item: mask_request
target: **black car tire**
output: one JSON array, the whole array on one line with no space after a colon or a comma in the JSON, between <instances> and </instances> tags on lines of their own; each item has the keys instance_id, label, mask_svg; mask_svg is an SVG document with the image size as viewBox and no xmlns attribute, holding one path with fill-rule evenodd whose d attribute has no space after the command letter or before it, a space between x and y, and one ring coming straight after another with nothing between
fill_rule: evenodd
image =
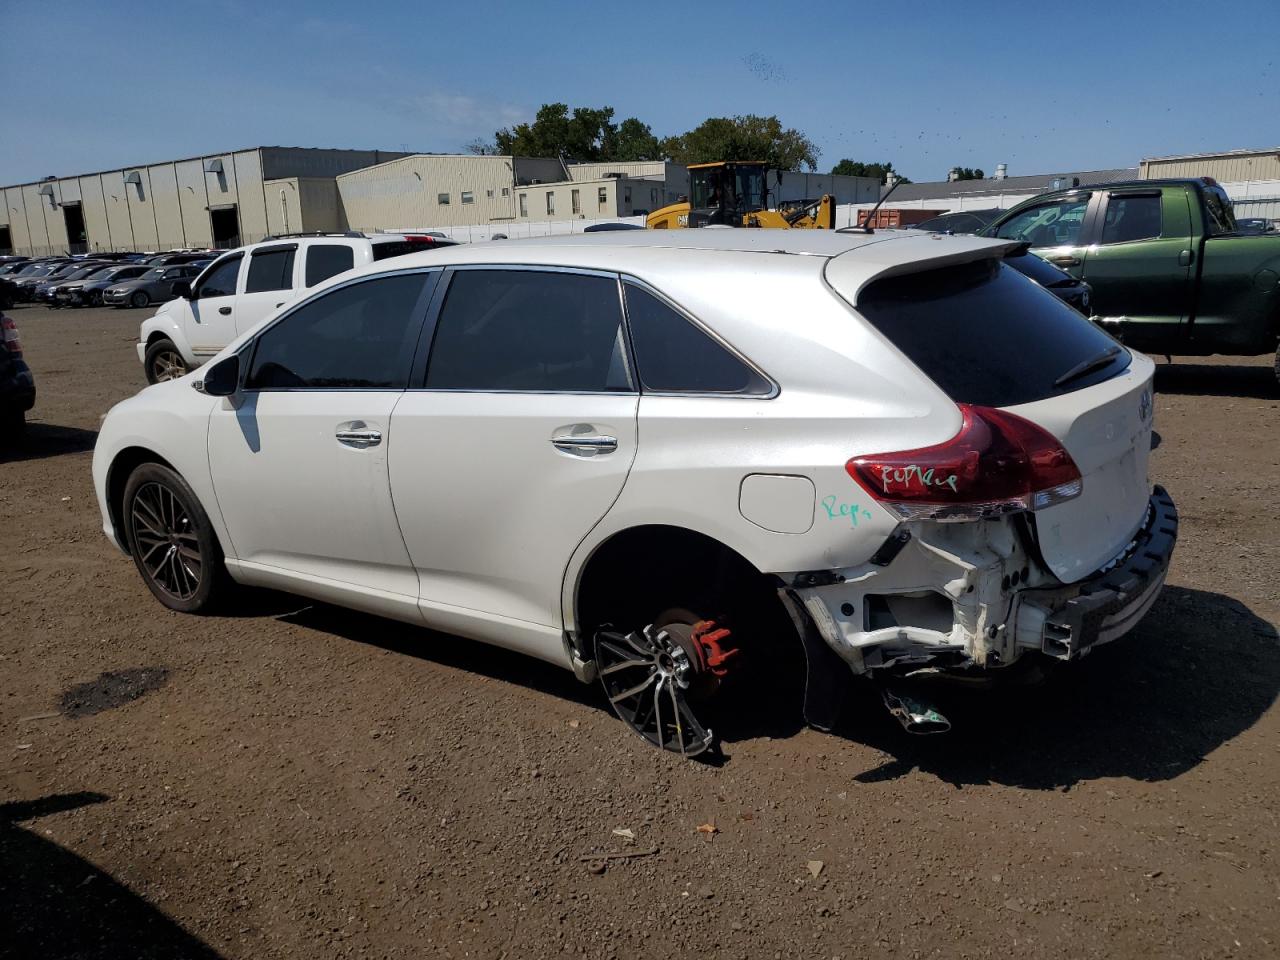
<instances>
[{"instance_id":1,"label":"black car tire","mask_svg":"<svg viewBox=\"0 0 1280 960\"><path fill-rule=\"evenodd\" d=\"M146 308L150 303L150 296L143 290L138 290L131 295L129 301L130 305L136 308Z\"/></svg>"},{"instance_id":2,"label":"black car tire","mask_svg":"<svg viewBox=\"0 0 1280 960\"><path fill-rule=\"evenodd\" d=\"M126 484L120 516L123 534L140 575L155 597L169 609L186 613L208 613L231 592L232 583L225 567L223 553L208 517L195 493L178 473L157 463L145 463L134 470ZM170 542L184 551L166 562Z\"/></svg>"},{"instance_id":3,"label":"black car tire","mask_svg":"<svg viewBox=\"0 0 1280 960\"><path fill-rule=\"evenodd\" d=\"M145 355L144 363L146 379L151 384L179 378L189 372L188 366L173 342L166 338L160 338L148 345Z\"/></svg>"}]
</instances>

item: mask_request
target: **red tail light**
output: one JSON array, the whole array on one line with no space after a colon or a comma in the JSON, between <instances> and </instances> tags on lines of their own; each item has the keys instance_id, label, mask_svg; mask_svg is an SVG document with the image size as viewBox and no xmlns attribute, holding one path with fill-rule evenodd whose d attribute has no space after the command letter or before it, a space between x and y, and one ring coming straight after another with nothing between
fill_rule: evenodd
<instances>
[{"instance_id":1,"label":"red tail light","mask_svg":"<svg viewBox=\"0 0 1280 960\"><path fill-rule=\"evenodd\" d=\"M9 317L0 314L0 341L10 354L19 359L22 355L22 348L15 322Z\"/></svg>"},{"instance_id":2,"label":"red tail light","mask_svg":"<svg viewBox=\"0 0 1280 960\"><path fill-rule=\"evenodd\" d=\"M904 519L969 520L1026 510L1036 510L1074 498L1082 492L1082 476L1070 455L1051 434L1020 416L997 409L966 404L958 404L964 419L959 433L950 440L932 447L853 458L846 465L847 472L874 498Z\"/></svg>"}]
</instances>

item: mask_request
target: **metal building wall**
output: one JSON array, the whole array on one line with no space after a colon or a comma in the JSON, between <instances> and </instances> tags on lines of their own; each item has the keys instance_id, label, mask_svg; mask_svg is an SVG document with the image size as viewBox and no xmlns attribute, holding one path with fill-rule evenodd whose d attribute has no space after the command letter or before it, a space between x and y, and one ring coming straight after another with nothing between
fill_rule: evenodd
<instances>
[{"instance_id":1,"label":"metal building wall","mask_svg":"<svg viewBox=\"0 0 1280 960\"><path fill-rule=\"evenodd\" d=\"M1140 164L1140 177L1144 179L1211 177L1221 182L1235 182L1280 179L1280 149L1253 153L1225 154L1216 156L1159 158L1143 159Z\"/></svg>"},{"instance_id":2,"label":"metal building wall","mask_svg":"<svg viewBox=\"0 0 1280 960\"><path fill-rule=\"evenodd\" d=\"M261 158L257 150L239 152L233 155L235 176L239 201L240 237L241 244L258 242L269 234L263 180Z\"/></svg>"},{"instance_id":3,"label":"metal building wall","mask_svg":"<svg viewBox=\"0 0 1280 960\"><path fill-rule=\"evenodd\" d=\"M32 247L45 253L52 252L45 213L48 202L38 191L41 184L28 184L20 188L21 201L27 214L27 227L30 233L30 240Z\"/></svg>"},{"instance_id":4,"label":"metal building wall","mask_svg":"<svg viewBox=\"0 0 1280 960\"><path fill-rule=\"evenodd\" d=\"M354 230L373 230L411 223L423 227L481 223L511 219L517 216L513 187L512 158L497 156L451 156L415 155L339 176L336 181L347 220ZM470 193L472 202L463 203L463 191ZM448 203L440 203L441 194L448 197Z\"/></svg>"},{"instance_id":5,"label":"metal building wall","mask_svg":"<svg viewBox=\"0 0 1280 960\"><path fill-rule=\"evenodd\" d=\"M10 187L3 191L4 203L9 221L12 242L14 251L18 253L27 253L32 250L31 235L26 219L25 208L21 187Z\"/></svg>"},{"instance_id":6,"label":"metal building wall","mask_svg":"<svg viewBox=\"0 0 1280 960\"><path fill-rule=\"evenodd\" d=\"M89 249L106 251L116 249L116 241L111 233L107 215L106 201L100 174L77 178L81 200L81 208L85 223Z\"/></svg>"},{"instance_id":7,"label":"metal building wall","mask_svg":"<svg viewBox=\"0 0 1280 960\"><path fill-rule=\"evenodd\" d=\"M148 171L153 191L152 200L158 240L158 248L163 249L188 246L183 223L175 167L172 163L148 166Z\"/></svg>"},{"instance_id":8,"label":"metal building wall","mask_svg":"<svg viewBox=\"0 0 1280 960\"><path fill-rule=\"evenodd\" d=\"M174 169L184 236L188 246L205 247L212 245L212 231L208 209L210 202L207 181L214 176L205 173L202 158L174 163Z\"/></svg>"},{"instance_id":9,"label":"metal building wall","mask_svg":"<svg viewBox=\"0 0 1280 960\"><path fill-rule=\"evenodd\" d=\"M348 223L335 180L331 178L298 178L300 202L301 229L307 231L340 232L348 229Z\"/></svg>"},{"instance_id":10,"label":"metal building wall","mask_svg":"<svg viewBox=\"0 0 1280 960\"><path fill-rule=\"evenodd\" d=\"M279 235L292 232L301 232L308 229L303 221L299 179L295 177L273 179L264 181L264 192L266 199L265 209L268 232L272 235Z\"/></svg>"},{"instance_id":11,"label":"metal building wall","mask_svg":"<svg viewBox=\"0 0 1280 960\"><path fill-rule=\"evenodd\" d=\"M134 248L143 251L159 250L159 241L154 208L152 189L149 171L145 166L116 173L113 177L118 177L120 186L127 200ZM137 184L127 183L125 179L136 173L141 182Z\"/></svg>"}]
</instances>

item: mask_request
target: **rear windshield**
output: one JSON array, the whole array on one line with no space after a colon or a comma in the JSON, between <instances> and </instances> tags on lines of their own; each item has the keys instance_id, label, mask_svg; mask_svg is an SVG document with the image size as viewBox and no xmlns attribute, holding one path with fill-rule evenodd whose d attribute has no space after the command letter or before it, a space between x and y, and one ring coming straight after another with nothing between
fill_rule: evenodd
<instances>
[{"instance_id":1,"label":"rear windshield","mask_svg":"<svg viewBox=\"0 0 1280 960\"><path fill-rule=\"evenodd\" d=\"M997 407L1017 405L1067 393L1110 379L1130 365L1129 351L1121 349L1095 369L1066 378L1116 347L1116 342L1050 293L997 260L987 260L873 282L859 298L856 309L955 401Z\"/></svg>"},{"instance_id":2,"label":"rear windshield","mask_svg":"<svg viewBox=\"0 0 1280 960\"><path fill-rule=\"evenodd\" d=\"M1047 287L1074 283L1073 277L1037 256L1029 252L1006 258L1005 263L1024 275Z\"/></svg>"}]
</instances>

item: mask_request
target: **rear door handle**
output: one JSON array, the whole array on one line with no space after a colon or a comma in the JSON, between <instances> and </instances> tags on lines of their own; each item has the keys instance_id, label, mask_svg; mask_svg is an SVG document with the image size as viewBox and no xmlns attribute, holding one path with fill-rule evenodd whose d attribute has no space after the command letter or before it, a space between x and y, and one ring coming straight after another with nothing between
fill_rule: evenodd
<instances>
[{"instance_id":1,"label":"rear door handle","mask_svg":"<svg viewBox=\"0 0 1280 960\"><path fill-rule=\"evenodd\" d=\"M1180 266L1190 266L1194 261L1194 251L1188 249L1180 252L1179 255L1178 262Z\"/></svg>"},{"instance_id":2,"label":"rear door handle","mask_svg":"<svg viewBox=\"0 0 1280 960\"><path fill-rule=\"evenodd\" d=\"M560 435L552 438L551 442L557 449L570 454L581 456L589 456L614 452L618 446L618 442L615 437L600 435Z\"/></svg>"},{"instance_id":3,"label":"rear door handle","mask_svg":"<svg viewBox=\"0 0 1280 960\"><path fill-rule=\"evenodd\" d=\"M383 439L380 431L369 427L363 420L354 420L338 425L335 436L339 443L358 449L364 449L379 445Z\"/></svg>"},{"instance_id":4,"label":"rear door handle","mask_svg":"<svg viewBox=\"0 0 1280 960\"><path fill-rule=\"evenodd\" d=\"M219 308L219 313L222 315L230 315L232 312L232 308L228 306L224 306Z\"/></svg>"},{"instance_id":5,"label":"rear door handle","mask_svg":"<svg viewBox=\"0 0 1280 960\"><path fill-rule=\"evenodd\" d=\"M1060 256L1047 257L1048 262L1061 267L1068 267L1079 266L1081 262L1079 258L1071 255L1064 255Z\"/></svg>"}]
</instances>

